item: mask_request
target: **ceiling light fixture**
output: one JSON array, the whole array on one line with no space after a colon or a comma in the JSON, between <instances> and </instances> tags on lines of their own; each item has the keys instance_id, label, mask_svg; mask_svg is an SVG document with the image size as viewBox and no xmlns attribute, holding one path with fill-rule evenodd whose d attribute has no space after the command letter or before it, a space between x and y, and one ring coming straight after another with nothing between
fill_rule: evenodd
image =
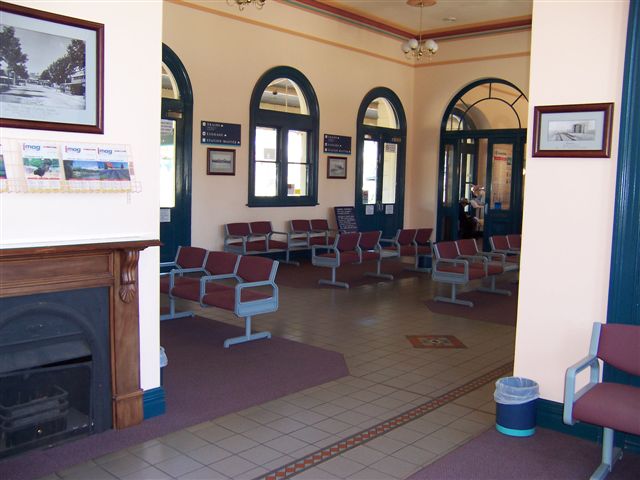
<instances>
[{"instance_id":1,"label":"ceiling light fixture","mask_svg":"<svg viewBox=\"0 0 640 480\"><path fill-rule=\"evenodd\" d=\"M256 8L261 9L264 5L266 1L267 0L227 0L228 5L237 5L240 11L242 11L246 5L253 4Z\"/></svg>"},{"instance_id":2,"label":"ceiling light fixture","mask_svg":"<svg viewBox=\"0 0 640 480\"><path fill-rule=\"evenodd\" d=\"M420 8L420 21L418 34L418 38L412 38L406 41L402 45L402 50L405 54L406 58L419 61L425 56L429 61L438 50L438 45L435 40L431 39L422 40L422 24L423 8L426 6L431 6L435 4L436 0L407 0L408 5Z\"/></svg>"}]
</instances>

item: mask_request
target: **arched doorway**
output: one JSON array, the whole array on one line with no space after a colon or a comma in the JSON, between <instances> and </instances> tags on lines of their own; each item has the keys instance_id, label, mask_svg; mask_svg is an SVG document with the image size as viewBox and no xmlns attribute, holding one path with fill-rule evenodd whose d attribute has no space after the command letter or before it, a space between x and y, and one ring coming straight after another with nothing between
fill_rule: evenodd
<instances>
[{"instance_id":1,"label":"arched doorway","mask_svg":"<svg viewBox=\"0 0 640 480\"><path fill-rule=\"evenodd\" d=\"M505 80L490 78L474 82L462 89L449 104L442 119L439 175L437 235L438 240L449 240L464 237L482 238L487 248L489 237L496 234L517 233L521 231L527 113L528 101L523 92L515 85ZM471 203L463 209L471 219L468 223L460 221L462 199L466 199Z\"/></svg>"},{"instance_id":2,"label":"arched doorway","mask_svg":"<svg viewBox=\"0 0 640 480\"><path fill-rule=\"evenodd\" d=\"M388 88L379 87L370 91L364 98L359 109L357 119L357 149L355 201L356 216L360 231L382 230L382 236L391 238L403 223L406 143L406 119L403 107L397 95Z\"/></svg>"},{"instance_id":3,"label":"arched doorway","mask_svg":"<svg viewBox=\"0 0 640 480\"><path fill-rule=\"evenodd\" d=\"M178 246L191 244L191 224L192 120L193 98L191 84L185 68L177 56L170 48L163 44L161 126L160 191L160 217L161 263L174 260Z\"/></svg>"}]
</instances>

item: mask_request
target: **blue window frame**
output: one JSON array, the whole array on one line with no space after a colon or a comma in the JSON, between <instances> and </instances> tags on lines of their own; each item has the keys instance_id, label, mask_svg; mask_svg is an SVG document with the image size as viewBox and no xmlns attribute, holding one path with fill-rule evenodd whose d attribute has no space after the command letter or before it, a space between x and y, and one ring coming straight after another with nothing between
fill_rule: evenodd
<instances>
[{"instance_id":1,"label":"blue window frame","mask_svg":"<svg viewBox=\"0 0 640 480\"><path fill-rule=\"evenodd\" d=\"M319 125L319 112L317 98L309 81L301 72L291 67L279 66L269 70L257 81L252 94L250 108L250 137L248 207L299 206L317 205Z\"/></svg>"}]
</instances>

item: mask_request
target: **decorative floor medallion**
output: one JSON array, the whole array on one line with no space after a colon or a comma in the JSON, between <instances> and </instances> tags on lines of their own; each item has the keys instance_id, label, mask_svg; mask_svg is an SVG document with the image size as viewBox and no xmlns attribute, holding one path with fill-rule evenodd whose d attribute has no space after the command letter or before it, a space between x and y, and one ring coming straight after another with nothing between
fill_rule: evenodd
<instances>
[{"instance_id":1,"label":"decorative floor medallion","mask_svg":"<svg viewBox=\"0 0 640 480\"><path fill-rule=\"evenodd\" d=\"M413 346L415 348L467 348L463 343L454 336L448 335L406 335L407 338Z\"/></svg>"}]
</instances>

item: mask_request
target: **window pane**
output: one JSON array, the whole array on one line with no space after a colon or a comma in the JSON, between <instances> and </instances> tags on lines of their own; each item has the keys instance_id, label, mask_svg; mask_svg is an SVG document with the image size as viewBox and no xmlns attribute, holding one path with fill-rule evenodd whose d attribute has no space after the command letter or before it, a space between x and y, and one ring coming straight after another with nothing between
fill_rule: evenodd
<instances>
[{"instance_id":1,"label":"window pane","mask_svg":"<svg viewBox=\"0 0 640 480\"><path fill-rule=\"evenodd\" d=\"M490 208L495 209L510 210L511 184L513 149L513 144L495 144L493 147L492 157L491 190L491 199Z\"/></svg>"},{"instance_id":2,"label":"window pane","mask_svg":"<svg viewBox=\"0 0 640 480\"><path fill-rule=\"evenodd\" d=\"M260 105L260 109L271 110L305 115L309 115L309 111L307 102L299 86L294 82L287 78L278 78L270 83L264 91L261 98Z\"/></svg>"},{"instance_id":3,"label":"window pane","mask_svg":"<svg viewBox=\"0 0 640 480\"><path fill-rule=\"evenodd\" d=\"M259 197L273 197L277 196L277 164L270 162L256 162L255 167L255 195Z\"/></svg>"},{"instance_id":4,"label":"window pane","mask_svg":"<svg viewBox=\"0 0 640 480\"><path fill-rule=\"evenodd\" d=\"M180 99L180 94L174 77L170 70L162 63L161 79L162 91L162 98L176 99Z\"/></svg>"},{"instance_id":5,"label":"window pane","mask_svg":"<svg viewBox=\"0 0 640 480\"><path fill-rule=\"evenodd\" d=\"M397 144L391 143L384 143L383 171L382 200L382 204L394 204L396 201L396 178L397 156Z\"/></svg>"},{"instance_id":6,"label":"window pane","mask_svg":"<svg viewBox=\"0 0 640 480\"><path fill-rule=\"evenodd\" d=\"M398 129L399 122L395 110L389 101L385 98L379 97L372 101L366 109L364 120L362 124L394 129Z\"/></svg>"},{"instance_id":7,"label":"window pane","mask_svg":"<svg viewBox=\"0 0 640 480\"><path fill-rule=\"evenodd\" d=\"M277 142L278 130L274 128L260 127L256 127L255 144L255 156L256 160L255 167L255 176L254 185L255 195L259 197L273 197L277 196Z\"/></svg>"},{"instance_id":8,"label":"window pane","mask_svg":"<svg viewBox=\"0 0 640 480\"><path fill-rule=\"evenodd\" d=\"M276 162L277 142L277 129L273 128L260 127L256 127L255 146L255 157L257 161L267 161Z\"/></svg>"},{"instance_id":9,"label":"window pane","mask_svg":"<svg viewBox=\"0 0 640 480\"><path fill-rule=\"evenodd\" d=\"M308 166L306 165L308 161L307 150L307 132L303 131L291 130L288 133L288 151L287 155L288 165L287 177L288 191L288 196L303 196L307 195L308 173Z\"/></svg>"},{"instance_id":10,"label":"window pane","mask_svg":"<svg viewBox=\"0 0 640 480\"><path fill-rule=\"evenodd\" d=\"M443 193L442 202L443 206L449 207L452 206L453 188L453 180L452 176L454 156L454 145L450 144L446 144L445 146L443 176Z\"/></svg>"},{"instance_id":11,"label":"window pane","mask_svg":"<svg viewBox=\"0 0 640 480\"><path fill-rule=\"evenodd\" d=\"M176 141L176 121L165 119L161 119L161 136L160 159L160 208L171 208L175 207L175 163Z\"/></svg>"},{"instance_id":12,"label":"window pane","mask_svg":"<svg viewBox=\"0 0 640 480\"><path fill-rule=\"evenodd\" d=\"M362 200L362 204L376 204L377 169L378 149L378 142L371 140L364 140L363 159Z\"/></svg>"}]
</instances>

